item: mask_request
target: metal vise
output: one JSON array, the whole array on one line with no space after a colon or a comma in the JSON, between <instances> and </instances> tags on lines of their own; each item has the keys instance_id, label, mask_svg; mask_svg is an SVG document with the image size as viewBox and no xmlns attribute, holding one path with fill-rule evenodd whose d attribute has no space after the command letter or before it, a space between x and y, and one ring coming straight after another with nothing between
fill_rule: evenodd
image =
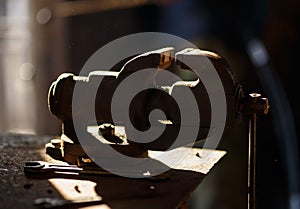
<instances>
[{"instance_id":1,"label":"metal vise","mask_svg":"<svg viewBox=\"0 0 300 209\"><path fill-rule=\"evenodd\" d=\"M118 151L127 155L137 157L143 157L147 156L147 150L166 150L173 144L177 137L181 126L197 126L198 130L196 141L198 141L206 139L211 125L211 105L209 95L205 86L198 74L190 67L184 63L184 60L206 60L214 67L222 83L226 99L227 107L226 127L232 126L235 122L241 110L241 99L243 96L243 91L241 86L224 58L213 52L190 48L185 49L176 53L172 47L168 47L148 52L131 57L118 63L108 71L94 71L85 76L77 76L73 74L65 73L59 76L57 80L53 82L49 90L48 101L50 111L62 122L62 135L46 145L46 152L53 158L82 166L92 162L82 148L74 127L74 120L80 118L86 118L85 113L80 111L76 112L72 111L72 105L74 89L76 85L80 85L88 91L93 88L97 88L94 111L95 120L98 126L89 128L89 118L84 120L85 126L82 131L89 131L103 143L108 143ZM130 104L129 110L115 110L129 114L130 121L113 121L111 105L114 93L120 84L126 80L129 76L146 68L150 68L155 69L155 72L141 78L148 85L157 87L147 89L142 91L134 97ZM150 122L148 116L153 109L159 109L163 111L166 117L162 120L157 119L157 126L162 124L166 127L161 135L153 141L145 143L139 143L134 137L126 133L127 124L131 123L137 130L144 131L148 130L152 124ZM189 121L188 124L182 124L180 113L180 108L172 96L184 88L188 88L192 93L198 106L199 115L201 115L200 123L193 124L193 121ZM176 147L186 145L178 143ZM190 140L191 144L195 139Z\"/></svg>"}]
</instances>

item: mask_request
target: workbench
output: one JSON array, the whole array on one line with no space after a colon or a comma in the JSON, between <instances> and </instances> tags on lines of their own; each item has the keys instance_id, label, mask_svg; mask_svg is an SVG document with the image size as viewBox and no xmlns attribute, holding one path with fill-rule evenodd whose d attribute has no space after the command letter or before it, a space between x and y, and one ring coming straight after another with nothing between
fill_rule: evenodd
<instances>
[{"instance_id":1,"label":"workbench","mask_svg":"<svg viewBox=\"0 0 300 209\"><path fill-rule=\"evenodd\" d=\"M23 166L25 161L40 160L56 163L61 163L51 158L45 154L45 144L51 140L52 136L42 136L15 134L8 133L6 134L0 134L0 157L1 161L0 172L0 208L6 209L21 208L39 208L33 202L39 198L56 198L68 200L72 200L94 195L102 196L103 202L91 205L79 204L61 208L97 208L130 209L134 208L139 209L170 209L187 208L186 203L194 190L201 182L206 175L198 172L186 170L172 169L169 172L169 178L164 180L142 179L137 179L114 176L77 176L71 175L41 176L29 177L24 175ZM221 153L218 157L220 159L225 153Z\"/></svg>"}]
</instances>

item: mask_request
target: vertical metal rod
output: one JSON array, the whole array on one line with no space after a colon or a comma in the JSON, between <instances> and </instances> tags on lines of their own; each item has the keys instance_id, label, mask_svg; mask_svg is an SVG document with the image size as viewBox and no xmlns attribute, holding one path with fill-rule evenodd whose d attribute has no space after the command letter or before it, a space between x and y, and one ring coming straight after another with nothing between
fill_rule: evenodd
<instances>
[{"instance_id":1,"label":"vertical metal rod","mask_svg":"<svg viewBox=\"0 0 300 209\"><path fill-rule=\"evenodd\" d=\"M257 116L255 112L249 119L249 131L248 158L248 209L256 209L256 156L257 152L256 151L256 140L257 140L256 136L257 120Z\"/></svg>"}]
</instances>

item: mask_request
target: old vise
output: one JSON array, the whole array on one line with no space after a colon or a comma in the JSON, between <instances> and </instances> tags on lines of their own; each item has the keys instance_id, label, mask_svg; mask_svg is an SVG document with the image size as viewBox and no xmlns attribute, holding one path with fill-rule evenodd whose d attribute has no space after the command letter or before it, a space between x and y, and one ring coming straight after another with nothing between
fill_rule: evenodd
<instances>
[{"instance_id":1,"label":"old vise","mask_svg":"<svg viewBox=\"0 0 300 209\"><path fill-rule=\"evenodd\" d=\"M208 92L202 77L212 66L221 82L223 93L226 99L225 103L226 119L225 127L233 126L242 108L243 89L224 58L213 52L190 48L175 53L173 47L169 47L143 53L129 58L118 63L110 69L93 71L86 75L79 76L69 73L65 73L59 76L57 80L53 82L49 90L48 101L50 111L62 122L62 135L46 145L46 152L53 158L82 166L93 162L86 153L80 143L78 131L89 132L97 138L102 143L106 143L122 154L135 157L146 157L148 150L158 150L162 151L178 147L209 138L208 135L213 135L215 131L209 131L219 127L212 127L212 116L211 97L217 97L221 92ZM120 104L112 105L115 98L115 93L118 89L123 88L130 93L130 87L121 85L127 81L146 87L134 95L129 103L129 110ZM92 89L96 89L94 104L91 108L94 115L87 115L87 111L74 109L74 92L76 88L80 88L84 98L90 97L89 93ZM141 139L141 135L131 133L132 127L141 132L149 130L152 126L158 128L164 126L163 132L151 141ZM179 96L187 105L196 104L197 108L197 114L182 118L184 112L176 100ZM183 127L187 130L196 128L196 135L192 138L185 137L183 141L175 143L180 131ZM158 109L164 113L165 117L153 116L153 122L149 118L151 112ZM193 69L193 63L201 63L200 72ZM128 79L134 74L143 71L137 79ZM193 95L193 101L186 97L186 89ZM74 124L75 120L80 120L83 125L77 128ZM118 104L127 98L117 99ZM200 115L200 121L195 120L196 115ZM116 121L113 116L115 113L119 116ZM97 126L89 127L91 122ZM210 82L215 82L212 78ZM152 69L147 71L144 69Z\"/></svg>"}]
</instances>

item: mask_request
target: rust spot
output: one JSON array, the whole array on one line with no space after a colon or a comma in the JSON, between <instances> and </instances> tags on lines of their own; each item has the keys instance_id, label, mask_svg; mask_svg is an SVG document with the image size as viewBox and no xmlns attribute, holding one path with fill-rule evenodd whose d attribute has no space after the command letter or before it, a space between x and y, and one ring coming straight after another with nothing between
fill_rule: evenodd
<instances>
[{"instance_id":1,"label":"rust spot","mask_svg":"<svg viewBox=\"0 0 300 209\"><path fill-rule=\"evenodd\" d=\"M79 189L79 188L77 184L74 188L78 193L82 193L81 192Z\"/></svg>"},{"instance_id":2,"label":"rust spot","mask_svg":"<svg viewBox=\"0 0 300 209\"><path fill-rule=\"evenodd\" d=\"M197 157L201 158L200 154L197 152L196 155Z\"/></svg>"}]
</instances>

